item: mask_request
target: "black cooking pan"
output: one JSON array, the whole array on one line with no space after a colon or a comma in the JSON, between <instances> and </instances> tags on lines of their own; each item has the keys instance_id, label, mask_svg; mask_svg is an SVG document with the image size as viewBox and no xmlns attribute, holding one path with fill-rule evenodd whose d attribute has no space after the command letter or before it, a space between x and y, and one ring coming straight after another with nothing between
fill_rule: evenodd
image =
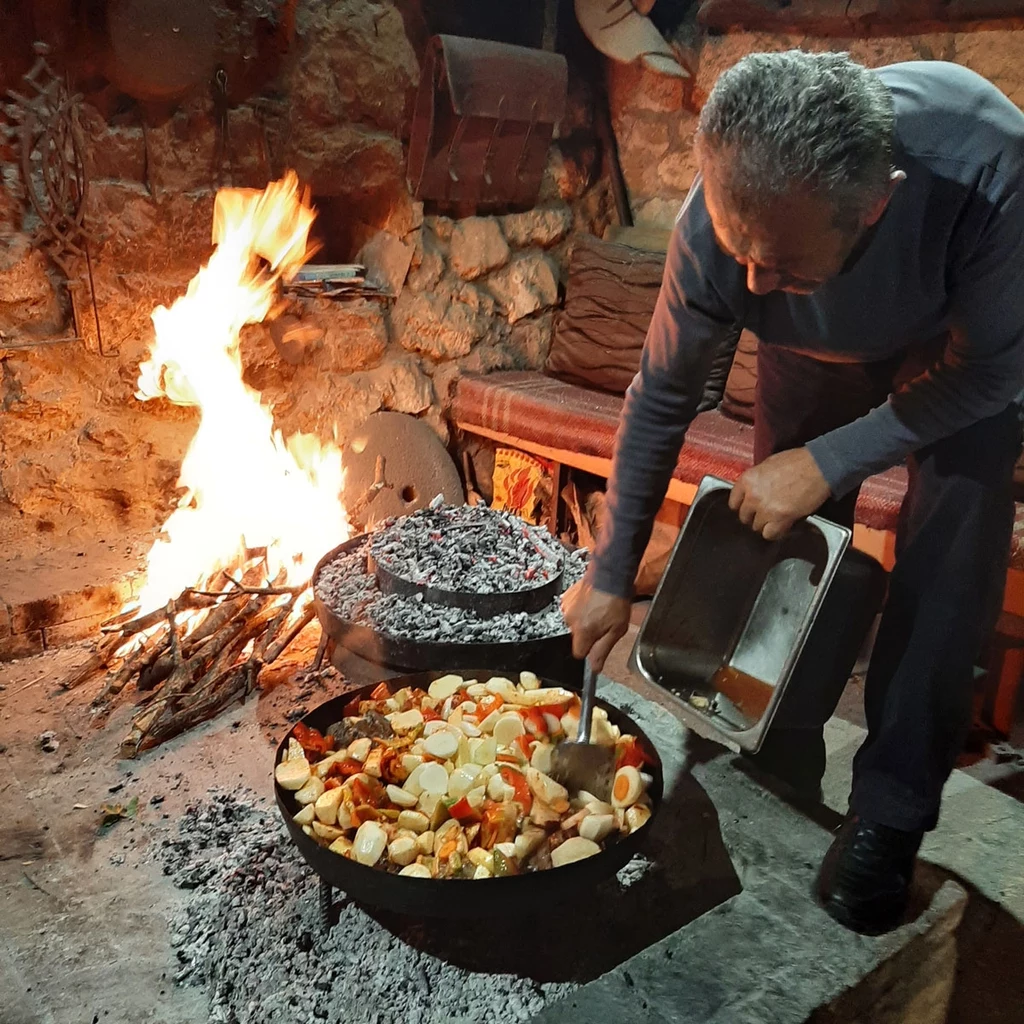
<instances>
[{"instance_id":1,"label":"black cooking pan","mask_svg":"<svg viewBox=\"0 0 1024 1024\"><path fill-rule=\"evenodd\" d=\"M343 890L351 899L404 914L423 916L464 917L505 912L518 915L546 909L549 905L612 876L632 857L646 837L661 800L663 781L661 761L649 739L627 715L599 698L595 703L606 710L611 722L637 739L653 764L644 770L654 777L649 790L653 812L647 824L592 857L557 868L513 876L483 880L465 879L425 879L404 877L360 864L331 852L306 835L292 817L300 810L292 793L275 784L276 799L286 825L301 854L325 884ZM343 708L354 699L368 699L376 683L328 700L306 715L300 722L322 732L343 717ZM413 674L386 680L393 692L403 687L426 689L431 681L447 673L438 671ZM450 669L467 679L485 681L496 674L493 670ZM279 744L274 766L283 759L290 733ZM544 679L542 685L557 686L566 684Z\"/></svg>"},{"instance_id":2,"label":"black cooking pan","mask_svg":"<svg viewBox=\"0 0 1024 1024\"><path fill-rule=\"evenodd\" d=\"M312 576L314 606L319 622L328 637L370 662L408 671L440 670L443 674L451 664L468 664L491 669L493 674L530 670L540 675L546 672L563 680L563 684L578 690L582 682L582 662L573 658L571 636L568 631L561 635L506 642L490 642L422 641L392 636L343 618L317 596L319 575L324 567L340 555L355 551L368 540L367 535L361 535L343 543L326 554L317 565Z\"/></svg>"}]
</instances>

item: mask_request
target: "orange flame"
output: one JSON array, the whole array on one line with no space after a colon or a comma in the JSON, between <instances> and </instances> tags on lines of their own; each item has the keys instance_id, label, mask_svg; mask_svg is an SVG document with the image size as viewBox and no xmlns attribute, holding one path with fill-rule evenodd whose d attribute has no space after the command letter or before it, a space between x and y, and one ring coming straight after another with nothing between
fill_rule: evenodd
<instances>
[{"instance_id":1,"label":"orange flame","mask_svg":"<svg viewBox=\"0 0 1024 1024\"><path fill-rule=\"evenodd\" d=\"M159 606L190 586L199 586L219 569L238 564L245 547L266 547L269 578L285 570L289 586L308 580L317 559L350 534L341 496L343 473L340 447L301 433L284 439L258 393L243 382L238 336L244 325L262 321L274 304L278 282L290 279L309 256L308 235L315 215L293 172L261 191L226 189L216 195L213 223L214 254L170 308L160 306L151 313L157 336L148 360L141 365L136 395L141 401L161 397L200 409L200 423L180 470L179 484L187 490L148 555L146 581L139 602L143 611Z\"/></svg>"}]
</instances>

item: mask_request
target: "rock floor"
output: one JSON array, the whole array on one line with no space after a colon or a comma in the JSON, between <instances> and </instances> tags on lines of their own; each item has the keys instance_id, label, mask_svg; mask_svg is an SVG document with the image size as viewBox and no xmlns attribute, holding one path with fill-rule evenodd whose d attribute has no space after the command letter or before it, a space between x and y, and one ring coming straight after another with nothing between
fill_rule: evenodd
<instances>
[{"instance_id":1,"label":"rock floor","mask_svg":"<svg viewBox=\"0 0 1024 1024\"><path fill-rule=\"evenodd\" d=\"M813 822L738 769L732 755L685 732L668 710L606 680L605 695L637 716L661 749L672 784L654 847L658 871L634 866L634 877L610 881L583 920L553 908L541 933L554 956L518 957L536 932L496 918L470 933L396 920L346 904L340 911L344 931L320 938L306 876L287 847L275 847L276 810L267 799L273 750L296 704L311 706L330 695L283 684L131 763L115 759L132 710L122 706L100 725L87 714L93 686L66 694L56 685L85 654L75 647L0 667L0 1023L5 1024L182 1024L205 1020L323 1020L316 1008L339 1009L326 997L292 1007L288 996L329 979L326 992L356 997L354 1023L390 1020L378 980L400 986L412 1019L483 1024L488 1021L562 1020L801 1021L825 1006L837 1022L836 999L894 957L952 926L964 907L958 877L971 893L960 932L961 960L950 1021L995 1024L1018 1019L1024 991L1000 969L1024 954L1024 893L1018 855L1024 809L1007 796L959 773L950 784L942 827L929 841L924 855L945 870L924 872L916 918L888 940L864 940L841 932L814 906L806 891L828 839L829 817ZM251 982L244 998L224 998L225 974L215 963L223 950L267 933L283 946L286 969L257 980L260 958L243 960ZM260 861L270 858L301 895L293 907L263 899L259 913L239 897L239 879L258 878ZM180 825L216 806L212 791L238 804L238 820L213 821L226 841L178 849ZM858 735L854 725L831 723L828 799L839 807ZM203 882L181 887L189 857L214 866ZM101 831L103 804L133 807L134 814ZM60 746L46 754L37 738L52 730ZM608 672L623 679L624 643ZM564 950L574 943L583 950L569 970ZM304 961L289 951L312 936ZM237 974L226 988L245 988Z\"/></svg>"}]
</instances>

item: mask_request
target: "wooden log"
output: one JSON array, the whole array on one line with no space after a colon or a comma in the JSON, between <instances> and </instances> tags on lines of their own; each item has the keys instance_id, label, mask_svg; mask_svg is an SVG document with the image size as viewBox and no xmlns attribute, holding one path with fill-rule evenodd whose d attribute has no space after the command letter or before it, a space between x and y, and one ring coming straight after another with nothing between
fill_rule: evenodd
<instances>
[{"instance_id":1,"label":"wooden log","mask_svg":"<svg viewBox=\"0 0 1024 1024\"><path fill-rule=\"evenodd\" d=\"M285 633L281 638L268 648L264 663L268 665L273 664L314 618L316 613L311 603L305 610L302 615Z\"/></svg>"},{"instance_id":2,"label":"wooden log","mask_svg":"<svg viewBox=\"0 0 1024 1024\"><path fill-rule=\"evenodd\" d=\"M94 707L100 707L110 698L121 692L134 676L140 673L158 657L164 649L169 639L167 630L161 630L148 637L137 649L128 656L117 670L108 674L104 687L92 702Z\"/></svg>"},{"instance_id":3,"label":"wooden log","mask_svg":"<svg viewBox=\"0 0 1024 1024\"><path fill-rule=\"evenodd\" d=\"M61 683L62 688L67 689L75 688L85 682L96 673L106 668L113 659L117 650L124 642L121 636L119 634L105 636L98 644L87 660Z\"/></svg>"},{"instance_id":4,"label":"wooden log","mask_svg":"<svg viewBox=\"0 0 1024 1024\"><path fill-rule=\"evenodd\" d=\"M246 674L244 666L237 666L224 673L216 686L210 687L203 693L194 695L193 699L178 711L165 716L145 733L137 735L134 728L121 744L121 757L132 758L142 751L149 749L212 717L233 701L246 694Z\"/></svg>"},{"instance_id":5,"label":"wooden log","mask_svg":"<svg viewBox=\"0 0 1024 1024\"><path fill-rule=\"evenodd\" d=\"M163 606L126 623L117 625L117 618L111 620L111 624L105 624L101 627L101 631L107 633L118 633L124 638L149 629L158 624L165 619L167 606ZM186 590L173 601L174 605L177 612L193 609L198 609L213 606L217 599L199 594L193 594Z\"/></svg>"}]
</instances>

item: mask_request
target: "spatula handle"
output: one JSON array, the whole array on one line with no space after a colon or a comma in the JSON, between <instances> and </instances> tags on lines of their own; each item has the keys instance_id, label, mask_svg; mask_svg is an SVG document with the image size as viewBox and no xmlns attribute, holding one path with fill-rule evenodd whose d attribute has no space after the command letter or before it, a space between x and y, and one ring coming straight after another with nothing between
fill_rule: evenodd
<instances>
[{"instance_id":1,"label":"spatula handle","mask_svg":"<svg viewBox=\"0 0 1024 1024\"><path fill-rule=\"evenodd\" d=\"M589 744L592 725L592 716L596 686L596 676L590 663L589 659L584 659L583 680L581 698L580 721L577 736L577 742Z\"/></svg>"}]
</instances>

